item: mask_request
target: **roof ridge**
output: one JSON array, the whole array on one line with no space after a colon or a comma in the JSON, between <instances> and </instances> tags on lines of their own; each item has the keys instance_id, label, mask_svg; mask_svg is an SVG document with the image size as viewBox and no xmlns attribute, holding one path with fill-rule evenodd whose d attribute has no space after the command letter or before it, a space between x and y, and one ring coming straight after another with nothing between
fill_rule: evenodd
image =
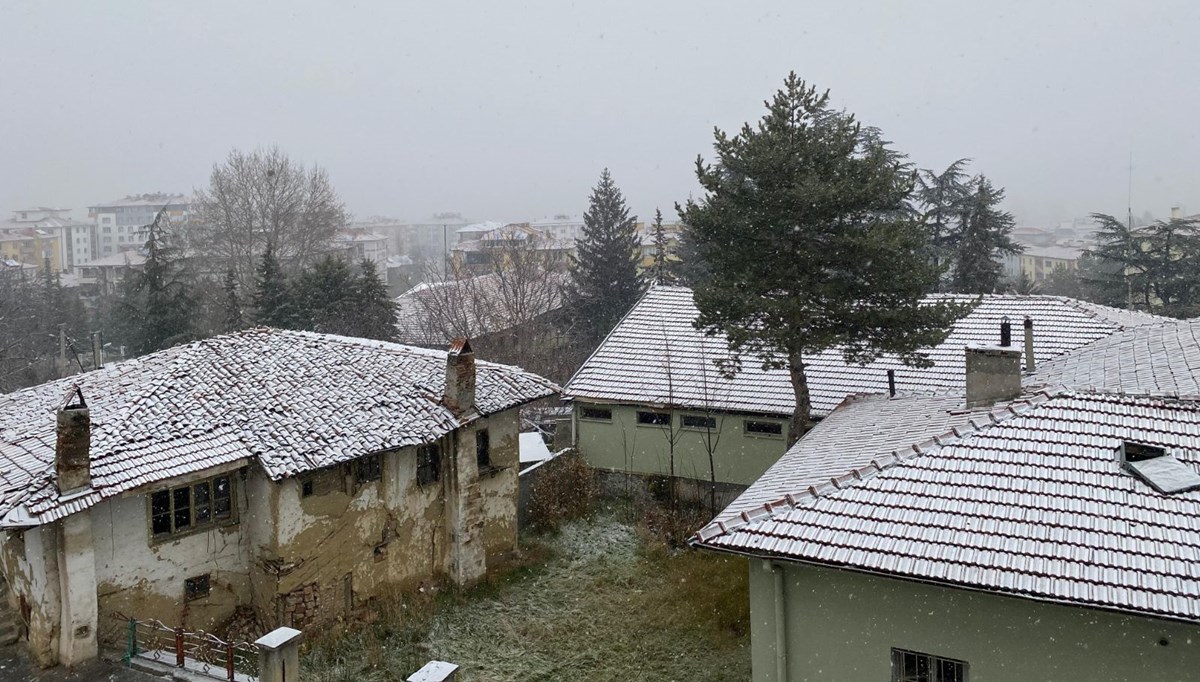
<instances>
[{"instance_id":1,"label":"roof ridge","mask_svg":"<svg viewBox=\"0 0 1200 682\"><path fill-rule=\"evenodd\" d=\"M908 461L962 441L1018 416L1024 415L1052 399L1069 392L1065 390L1053 391L1043 389L1019 397L998 408L985 412L989 422L977 424L974 418L968 421L970 428L952 427L947 431L914 443L906 448L872 458L866 465L851 468L847 473L833 477L819 485L810 485L798 494L790 493L779 499L763 503L742 511L735 522L712 521L693 535L692 542L705 542L758 522L774 518L777 511L782 508L791 511L800 506L799 501L809 502L841 491L878 475ZM715 527L719 532L708 532Z\"/></svg>"}]
</instances>

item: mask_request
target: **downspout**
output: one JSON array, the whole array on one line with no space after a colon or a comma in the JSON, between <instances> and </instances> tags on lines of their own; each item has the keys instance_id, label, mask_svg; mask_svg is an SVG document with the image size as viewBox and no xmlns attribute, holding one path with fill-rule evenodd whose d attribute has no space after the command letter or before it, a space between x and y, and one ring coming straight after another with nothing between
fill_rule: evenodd
<instances>
[{"instance_id":1,"label":"downspout","mask_svg":"<svg viewBox=\"0 0 1200 682\"><path fill-rule=\"evenodd\" d=\"M776 674L775 679L779 682L787 682L787 664L786 613L784 571L780 565L767 561L763 566L772 573L774 586L775 620L775 646Z\"/></svg>"}]
</instances>

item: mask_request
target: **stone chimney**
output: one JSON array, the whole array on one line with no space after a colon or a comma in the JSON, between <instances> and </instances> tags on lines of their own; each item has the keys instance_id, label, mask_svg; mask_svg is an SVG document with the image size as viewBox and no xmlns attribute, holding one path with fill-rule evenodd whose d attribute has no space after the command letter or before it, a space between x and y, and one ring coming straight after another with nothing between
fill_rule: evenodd
<instances>
[{"instance_id":1,"label":"stone chimney","mask_svg":"<svg viewBox=\"0 0 1200 682\"><path fill-rule=\"evenodd\" d=\"M85 488L91 485L90 466L90 415L79 386L74 386L66 395L57 413L55 464L59 494L65 494Z\"/></svg>"},{"instance_id":2,"label":"stone chimney","mask_svg":"<svg viewBox=\"0 0 1200 682\"><path fill-rule=\"evenodd\" d=\"M460 336L451 342L447 357L444 403L456 416L473 409L475 405L476 375L474 354L468 339Z\"/></svg>"},{"instance_id":3,"label":"stone chimney","mask_svg":"<svg viewBox=\"0 0 1200 682\"><path fill-rule=\"evenodd\" d=\"M969 408L987 406L999 402L1015 399L1021 394L1021 351L1013 347L999 346L968 346L965 350L965 363L966 403Z\"/></svg>"},{"instance_id":4,"label":"stone chimney","mask_svg":"<svg viewBox=\"0 0 1200 682\"><path fill-rule=\"evenodd\" d=\"M1031 318L1027 316L1024 320L1024 342L1025 364L1025 370L1030 373L1034 372L1036 368L1034 352L1034 339L1033 322Z\"/></svg>"}]
</instances>

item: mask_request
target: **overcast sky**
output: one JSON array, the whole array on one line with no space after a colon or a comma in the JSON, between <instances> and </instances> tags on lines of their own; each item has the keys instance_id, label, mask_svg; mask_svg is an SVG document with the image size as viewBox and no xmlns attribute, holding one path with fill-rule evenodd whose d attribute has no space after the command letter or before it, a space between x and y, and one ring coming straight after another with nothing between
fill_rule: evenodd
<instances>
[{"instance_id":1,"label":"overcast sky","mask_svg":"<svg viewBox=\"0 0 1200 682\"><path fill-rule=\"evenodd\" d=\"M1173 204L1200 211L1200 143L1196 134L1200 94L1200 2L1176 2L663 2L338 2L123 2L13 2L0 7L0 209L52 204L73 207L81 218L87 204L148 191L186 191L206 185L211 166L230 151L277 144L296 159L325 166L352 214L422 219L435 211L461 211L467 218L515 220L582 210L602 167L609 166L633 209L642 216L697 192L693 164L696 154L710 156L713 126L731 129L761 116L763 104L790 70L831 93L835 104L877 127L919 166L939 168L962 156L1008 191L1008 206L1022 224L1045 224L1097 211L1124 214L1131 151L1134 210L1165 216Z\"/></svg>"}]
</instances>

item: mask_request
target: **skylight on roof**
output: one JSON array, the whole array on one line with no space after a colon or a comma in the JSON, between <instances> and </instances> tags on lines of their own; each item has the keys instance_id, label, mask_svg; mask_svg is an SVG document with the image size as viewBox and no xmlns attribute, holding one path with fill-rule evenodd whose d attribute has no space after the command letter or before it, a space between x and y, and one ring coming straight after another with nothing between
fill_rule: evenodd
<instances>
[{"instance_id":1,"label":"skylight on roof","mask_svg":"<svg viewBox=\"0 0 1200 682\"><path fill-rule=\"evenodd\" d=\"M1122 462L1125 467L1157 491L1166 494L1171 494L1200 489L1200 475L1193 467L1178 460L1174 454L1169 454L1163 447L1131 442L1123 442L1121 449Z\"/></svg>"}]
</instances>

